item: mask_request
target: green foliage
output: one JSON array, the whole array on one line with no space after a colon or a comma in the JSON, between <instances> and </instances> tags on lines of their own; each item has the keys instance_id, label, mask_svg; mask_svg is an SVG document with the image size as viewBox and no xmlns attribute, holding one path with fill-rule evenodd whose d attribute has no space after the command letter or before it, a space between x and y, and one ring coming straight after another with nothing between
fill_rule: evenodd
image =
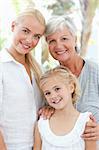
<instances>
[{"instance_id":1,"label":"green foliage","mask_svg":"<svg viewBox=\"0 0 99 150\"><path fill-rule=\"evenodd\" d=\"M0 51L3 47L6 39L0 37Z\"/></svg>"},{"instance_id":2,"label":"green foliage","mask_svg":"<svg viewBox=\"0 0 99 150\"><path fill-rule=\"evenodd\" d=\"M12 0L12 7L13 5L15 12L16 10L16 15L20 10L20 6L19 8L20 4L19 6L19 0Z\"/></svg>"},{"instance_id":3,"label":"green foliage","mask_svg":"<svg viewBox=\"0 0 99 150\"><path fill-rule=\"evenodd\" d=\"M65 12L70 10L72 6L76 5L75 4L73 1L69 0L70 1L66 0L64 1L62 0L57 0L57 2L53 4L48 6L48 10L49 9L53 10L53 14L60 15L64 14Z\"/></svg>"}]
</instances>

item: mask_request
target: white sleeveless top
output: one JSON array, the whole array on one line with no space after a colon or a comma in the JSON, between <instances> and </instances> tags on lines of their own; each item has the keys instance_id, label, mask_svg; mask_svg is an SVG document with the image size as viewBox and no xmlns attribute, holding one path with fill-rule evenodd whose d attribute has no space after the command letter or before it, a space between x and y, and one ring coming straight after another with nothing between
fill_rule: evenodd
<instances>
[{"instance_id":1,"label":"white sleeveless top","mask_svg":"<svg viewBox=\"0 0 99 150\"><path fill-rule=\"evenodd\" d=\"M85 128L85 125L88 120L89 120L89 115L92 113L86 112L84 113L80 113L80 114L73 129L67 134L63 136L56 136L51 130L49 124L49 120L45 120L42 118L40 118L39 122L38 120L38 125L39 131L41 135L42 141L42 150L85 150L85 145L84 141L81 137L82 134Z\"/></svg>"}]
</instances>

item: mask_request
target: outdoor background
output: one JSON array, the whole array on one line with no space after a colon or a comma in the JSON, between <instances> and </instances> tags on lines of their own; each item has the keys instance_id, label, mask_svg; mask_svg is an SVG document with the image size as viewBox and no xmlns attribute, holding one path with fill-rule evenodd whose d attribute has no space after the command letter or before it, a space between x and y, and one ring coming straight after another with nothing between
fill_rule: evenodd
<instances>
[{"instance_id":1,"label":"outdoor background","mask_svg":"<svg viewBox=\"0 0 99 150\"><path fill-rule=\"evenodd\" d=\"M46 19L46 23L51 16L56 14L59 15L65 14L70 16L73 19L78 31L77 30L78 44L79 52L81 56L92 60L98 63L99 63L99 0L0 0L0 51L4 46L5 44L9 44L7 39L10 39L9 36L11 33L11 26L10 28L11 22L18 13L19 12L23 10L28 5L32 5L39 9L43 14ZM39 63L45 67L46 68L51 67L57 64L57 62L56 61L52 59L48 52L46 45L44 42L44 39L40 39L42 40L39 43L39 44L33 52L33 54Z\"/></svg>"}]
</instances>

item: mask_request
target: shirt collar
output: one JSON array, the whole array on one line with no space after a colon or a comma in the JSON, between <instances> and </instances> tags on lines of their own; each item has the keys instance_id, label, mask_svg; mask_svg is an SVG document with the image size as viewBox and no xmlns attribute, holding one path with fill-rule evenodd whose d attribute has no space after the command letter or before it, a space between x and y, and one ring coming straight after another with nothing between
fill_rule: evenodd
<instances>
[{"instance_id":1,"label":"shirt collar","mask_svg":"<svg viewBox=\"0 0 99 150\"><path fill-rule=\"evenodd\" d=\"M14 61L15 63L15 60L11 55L6 49L4 49L0 51L0 62L9 62Z\"/></svg>"}]
</instances>

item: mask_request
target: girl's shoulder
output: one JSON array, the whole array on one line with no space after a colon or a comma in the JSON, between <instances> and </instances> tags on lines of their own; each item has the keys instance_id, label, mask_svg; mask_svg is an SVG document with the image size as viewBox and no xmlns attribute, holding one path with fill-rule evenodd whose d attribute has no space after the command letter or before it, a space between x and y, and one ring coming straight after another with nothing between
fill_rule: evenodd
<instances>
[{"instance_id":1,"label":"girl's shoulder","mask_svg":"<svg viewBox=\"0 0 99 150\"><path fill-rule=\"evenodd\" d=\"M85 128L86 123L90 120L90 115L92 115L92 113L90 112L83 112L85 113L80 113L80 114L76 122L75 126L75 130L81 134L82 134Z\"/></svg>"}]
</instances>

